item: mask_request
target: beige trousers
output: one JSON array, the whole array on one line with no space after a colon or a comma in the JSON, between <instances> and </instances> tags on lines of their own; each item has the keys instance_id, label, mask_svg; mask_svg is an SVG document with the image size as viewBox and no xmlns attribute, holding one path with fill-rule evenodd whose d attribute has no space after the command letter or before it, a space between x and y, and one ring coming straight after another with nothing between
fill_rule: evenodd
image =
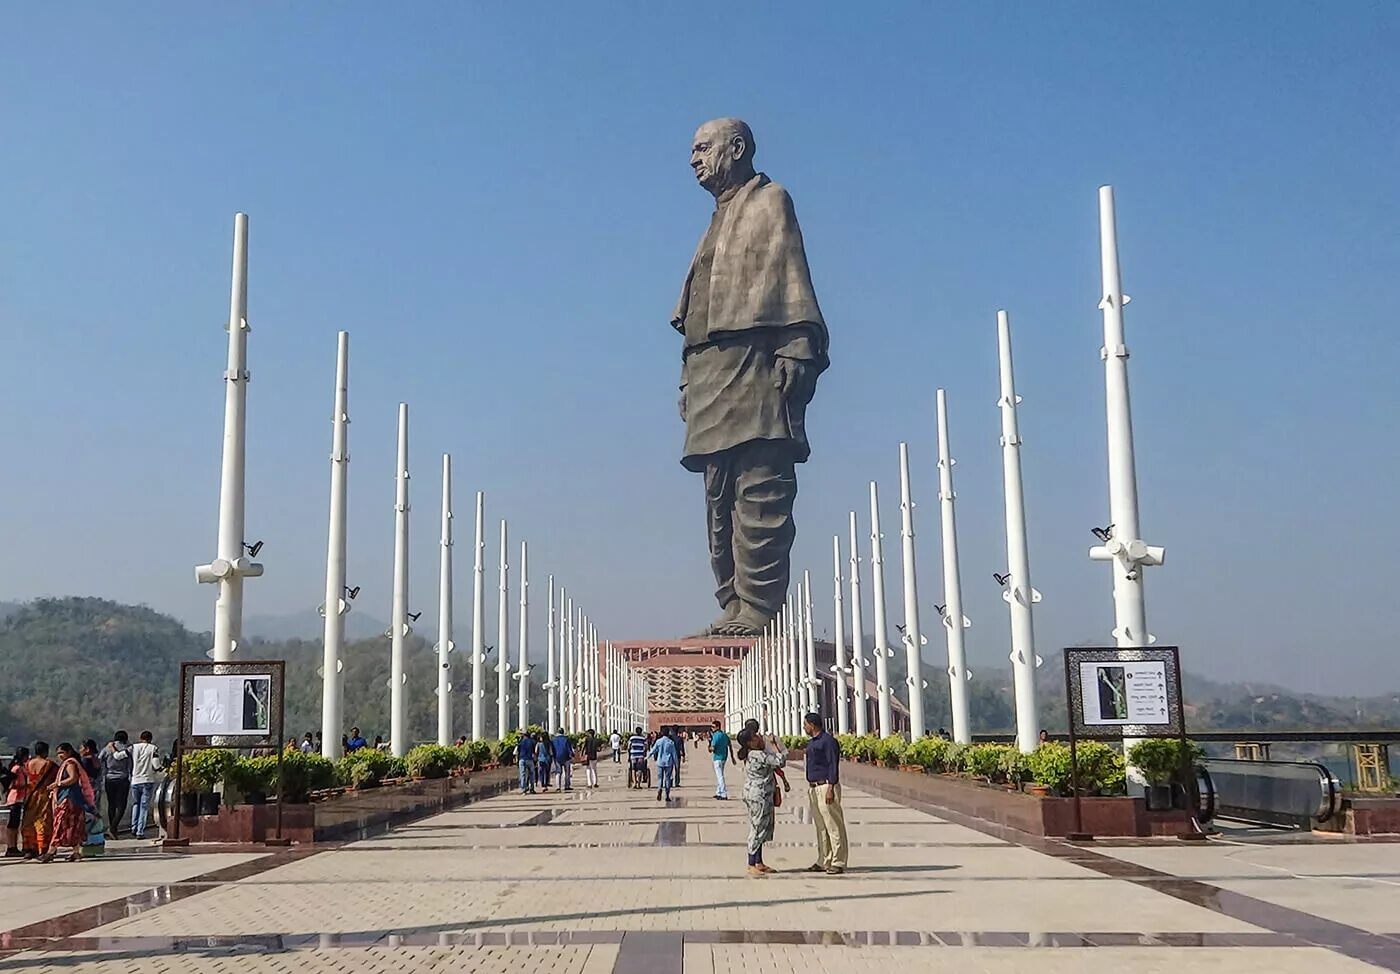
<instances>
[{"instance_id":1,"label":"beige trousers","mask_svg":"<svg viewBox=\"0 0 1400 974\"><path fill-rule=\"evenodd\" d=\"M825 797L828 785L809 785L809 803L812 819L816 827L818 852L817 862L826 867L846 868L848 860L848 847L847 834L841 802L841 788L839 784L833 786L835 794L833 802L828 804Z\"/></svg>"}]
</instances>

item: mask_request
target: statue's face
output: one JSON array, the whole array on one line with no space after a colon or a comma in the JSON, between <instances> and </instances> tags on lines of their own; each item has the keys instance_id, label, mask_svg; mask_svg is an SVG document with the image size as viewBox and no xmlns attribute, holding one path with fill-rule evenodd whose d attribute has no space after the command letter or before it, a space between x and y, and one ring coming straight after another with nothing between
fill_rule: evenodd
<instances>
[{"instance_id":1,"label":"statue's face","mask_svg":"<svg viewBox=\"0 0 1400 974\"><path fill-rule=\"evenodd\" d=\"M735 134L729 126L711 122L701 126L694 138L690 163L700 185L712 193L717 194L730 185L733 170L745 147L735 142Z\"/></svg>"}]
</instances>

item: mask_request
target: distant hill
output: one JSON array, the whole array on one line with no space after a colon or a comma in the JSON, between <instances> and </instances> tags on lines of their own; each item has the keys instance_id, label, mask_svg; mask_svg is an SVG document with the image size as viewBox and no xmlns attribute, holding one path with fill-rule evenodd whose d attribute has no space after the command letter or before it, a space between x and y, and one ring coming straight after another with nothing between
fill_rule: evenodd
<instances>
[{"instance_id":1,"label":"distant hill","mask_svg":"<svg viewBox=\"0 0 1400 974\"><path fill-rule=\"evenodd\" d=\"M36 739L77 741L89 737L105 742L118 727L134 735L149 728L163 747L174 738L178 716L179 662L204 660L212 639L208 633L192 633L176 620L144 607L124 605L100 599L74 597L31 601L0 620L0 749ZM246 635L237 657L245 659L282 659L287 661L285 733L289 736L320 728L322 644L316 639L265 640ZM388 733L389 644L382 635L348 642L344 654L346 723L359 725L368 738ZM407 640L408 728L412 740L436 739L437 659L430 642L416 633ZM451 686L458 727L468 726L470 674L459 653ZM484 681L487 700L495 701L494 659L488 661ZM487 732L495 735L495 706L488 707ZM542 667L535 670L535 685L542 683Z\"/></svg>"},{"instance_id":2,"label":"distant hill","mask_svg":"<svg viewBox=\"0 0 1400 974\"><path fill-rule=\"evenodd\" d=\"M305 640L322 640L324 630L324 620L317 608L310 608L300 612L277 614L252 615L245 618L243 624L244 637L272 641L300 639ZM389 627L386 622L364 612L352 603L352 611L346 615L346 638L352 640L370 639L380 636Z\"/></svg>"}]
</instances>

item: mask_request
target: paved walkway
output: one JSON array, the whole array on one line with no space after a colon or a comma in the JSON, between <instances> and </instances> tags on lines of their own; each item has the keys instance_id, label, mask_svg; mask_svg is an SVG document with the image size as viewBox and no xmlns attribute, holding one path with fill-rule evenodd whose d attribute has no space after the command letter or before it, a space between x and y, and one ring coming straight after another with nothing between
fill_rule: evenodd
<instances>
[{"instance_id":1,"label":"paved walkway","mask_svg":"<svg viewBox=\"0 0 1400 974\"><path fill-rule=\"evenodd\" d=\"M603 788L560 795L501 796L348 845L273 853L201 854L133 852L79 865L7 863L0 867L1 969L40 972L278 972L419 971L630 974L937 971L1139 972L1192 970L1306 974L1400 968L1400 853L1400 844L1187 847L1174 842L1081 850L1059 843L1020 844L970 823L850 791L845 800L853 847L850 873L836 878L799 871L813 860L811 828L803 801L785 805L767 860L781 873L761 880L745 876L743 803L713 801L711 770L702 753L696 754L671 807L624 786L619 765L605 764Z\"/></svg>"}]
</instances>

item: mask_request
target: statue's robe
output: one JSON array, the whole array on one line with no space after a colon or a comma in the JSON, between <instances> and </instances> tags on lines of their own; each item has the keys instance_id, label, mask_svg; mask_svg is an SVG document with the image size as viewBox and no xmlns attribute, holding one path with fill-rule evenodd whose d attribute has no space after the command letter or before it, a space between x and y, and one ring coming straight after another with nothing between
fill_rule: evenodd
<instances>
[{"instance_id":1,"label":"statue's robe","mask_svg":"<svg viewBox=\"0 0 1400 974\"><path fill-rule=\"evenodd\" d=\"M796 492L795 463L805 462L810 454L804 417L817 375L828 366L828 333L813 289L800 230L789 194L761 172L720 202L693 258L671 323L683 336L681 385L686 399L686 434L682 463L689 470L705 473L711 554L721 606L738 597L772 615L784 601L789 577L789 553L795 531L791 515ZM775 384L775 364L780 357L805 363L809 372L807 387L785 397Z\"/></svg>"}]
</instances>

